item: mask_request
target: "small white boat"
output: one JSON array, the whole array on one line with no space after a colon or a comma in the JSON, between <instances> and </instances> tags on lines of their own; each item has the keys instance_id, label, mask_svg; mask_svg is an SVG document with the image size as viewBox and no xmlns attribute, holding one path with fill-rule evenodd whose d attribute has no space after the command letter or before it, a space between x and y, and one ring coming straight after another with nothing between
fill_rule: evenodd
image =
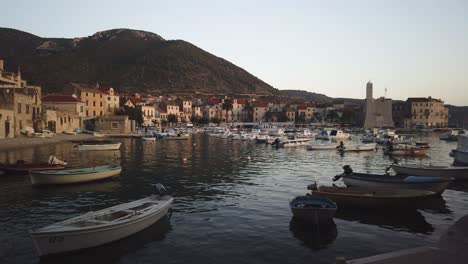
<instances>
[{"instance_id":1,"label":"small white boat","mask_svg":"<svg viewBox=\"0 0 468 264\"><path fill-rule=\"evenodd\" d=\"M64 131L61 133L68 135L76 135L78 134L74 131Z\"/></svg>"},{"instance_id":2,"label":"small white boat","mask_svg":"<svg viewBox=\"0 0 468 264\"><path fill-rule=\"evenodd\" d=\"M399 174L417 176L433 176L452 177L458 180L468 180L468 167L449 166L415 165L401 165L395 164L391 166L394 171Z\"/></svg>"},{"instance_id":3,"label":"small white boat","mask_svg":"<svg viewBox=\"0 0 468 264\"><path fill-rule=\"evenodd\" d=\"M92 134L96 137L103 137L106 135L96 132L95 132Z\"/></svg>"},{"instance_id":4,"label":"small white boat","mask_svg":"<svg viewBox=\"0 0 468 264\"><path fill-rule=\"evenodd\" d=\"M340 144L334 143L315 143L307 145L307 150L336 150L339 145Z\"/></svg>"},{"instance_id":5,"label":"small white boat","mask_svg":"<svg viewBox=\"0 0 468 264\"><path fill-rule=\"evenodd\" d=\"M116 143L113 143L109 141L86 141L88 142L83 142L78 145L77 146L78 150L116 150L120 149L121 144L120 142Z\"/></svg>"},{"instance_id":6,"label":"small white boat","mask_svg":"<svg viewBox=\"0 0 468 264\"><path fill-rule=\"evenodd\" d=\"M156 137L141 137L143 141L155 142L156 141Z\"/></svg>"},{"instance_id":7,"label":"small white boat","mask_svg":"<svg viewBox=\"0 0 468 264\"><path fill-rule=\"evenodd\" d=\"M122 170L122 166L108 165L103 166L99 166L87 168L78 168L58 170L52 170L32 171L29 173L31 182L34 185L42 185L65 184L79 183L100 180L112 177L120 174Z\"/></svg>"},{"instance_id":8,"label":"small white boat","mask_svg":"<svg viewBox=\"0 0 468 264\"><path fill-rule=\"evenodd\" d=\"M454 158L454 165L459 165L468 166L468 135L464 134L458 136L458 139L457 148L451 151L450 156Z\"/></svg>"},{"instance_id":9,"label":"small white boat","mask_svg":"<svg viewBox=\"0 0 468 264\"><path fill-rule=\"evenodd\" d=\"M60 222L35 230L30 231L37 253L40 257L50 255L74 251L93 247L105 244L122 239L138 232L152 225L165 216L168 212L174 199L164 193L166 191L159 191L159 194L150 196L142 199L131 202L118 205L97 211L92 211L76 217ZM165 189L159 183L159 189Z\"/></svg>"},{"instance_id":10,"label":"small white boat","mask_svg":"<svg viewBox=\"0 0 468 264\"><path fill-rule=\"evenodd\" d=\"M353 145L349 144L339 145L338 146L336 149L339 151L347 152L350 151L371 151L376 150L377 143L369 143L367 144L357 144Z\"/></svg>"},{"instance_id":11,"label":"small white boat","mask_svg":"<svg viewBox=\"0 0 468 264\"><path fill-rule=\"evenodd\" d=\"M310 139L308 138L301 138L283 139L277 138L273 144L271 144L277 147L294 147L303 146L307 145L310 141Z\"/></svg>"}]
</instances>

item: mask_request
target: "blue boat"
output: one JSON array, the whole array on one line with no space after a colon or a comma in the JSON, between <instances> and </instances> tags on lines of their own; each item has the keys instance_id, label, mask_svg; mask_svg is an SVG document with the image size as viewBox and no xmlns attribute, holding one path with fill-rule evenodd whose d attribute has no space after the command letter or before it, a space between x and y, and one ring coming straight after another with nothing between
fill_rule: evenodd
<instances>
[{"instance_id":1,"label":"blue boat","mask_svg":"<svg viewBox=\"0 0 468 264\"><path fill-rule=\"evenodd\" d=\"M293 199L290 203L290 207L293 214L296 218L304 220L311 221L315 223L321 223L326 222L331 220L335 214L338 208L335 202L329 199L320 197L315 197L311 195L304 196L299 196Z\"/></svg>"}]
</instances>

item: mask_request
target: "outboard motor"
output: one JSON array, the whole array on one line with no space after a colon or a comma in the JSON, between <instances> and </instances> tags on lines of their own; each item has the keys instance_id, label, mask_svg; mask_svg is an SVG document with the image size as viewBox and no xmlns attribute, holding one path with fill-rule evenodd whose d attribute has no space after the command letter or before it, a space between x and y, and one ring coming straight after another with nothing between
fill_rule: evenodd
<instances>
[{"instance_id":1,"label":"outboard motor","mask_svg":"<svg viewBox=\"0 0 468 264\"><path fill-rule=\"evenodd\" d=\"M156 190L156 194L159 194L161 196L167 195L167 191L165 187L160 183L155 184L152 186L155 186Z\"/></svg>"},{"instance_id":2,"label":"outboard motor","mask_svg":"<svg viewBox=\"0 0 468 264\"><path fill-rule=\"evenodd\" d=\"M347 175L351 175L353 172L352 167L351 169L350 165L345 165L344 167L343 165L344 173L342 174Z\"/></svg>"},{"instance_id":3,"label":"outboard motor","mask_svg":"<svg viewBox=\"0 0 468 264\"><path fill-rule=\"evenodd\" d=\"M307 189L312 191L316 191L317 189L317 184L315 181L314 183L307 186Z\"/></svg>"}]
</instances>

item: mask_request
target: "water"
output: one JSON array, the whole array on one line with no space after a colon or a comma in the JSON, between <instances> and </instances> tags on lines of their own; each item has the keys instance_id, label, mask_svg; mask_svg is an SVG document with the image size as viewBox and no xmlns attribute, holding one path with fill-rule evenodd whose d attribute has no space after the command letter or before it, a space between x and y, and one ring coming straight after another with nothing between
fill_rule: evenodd
<instances>
[{"instance_id":1,"label":"water","mask_svg":"<svg viewBox=\"0 0 468 264\"><path fill-rule=\"evenodd\" d=\"M16 150L0 153L0 162L15 162L18 158L31 162L44 162L51 154L77 165L101 164L105 163L122 164L124 170L119 178L107 181L69 186L32 188L27 176L1 176L0 182L0 263L34 263L38 262L28 230L66 219L86 212L145 197L153 191L149 183L161 182L169 188L176 200L171 215L142 232L120 241L76 254L46 260L55 263L81 263L86 262L115 263L221 263L332 263L338 255L349 259L425 245L434 245L447 228L468 212L468 185L459 182L444 193L442 198L436 198L425 208L417 211L384 213L370 210L348 210L339 212L331 224L318 228L293 221L288 202L295 196L307 193L306 186L314 181L324 185L332 185L332 176L341 172L344 164L351 164L354 171L382 173L391 162L382 152L346 153L342 156L333 151L308 151L304 148L277 149L249 142L227 140L195 134L189 141L158 141L154 143L142 142L136 139L121 140L124 146L121 151L79 152L69 143ZM400 162L417 163L448 164L453 160L447 155L456 144L439 141L433 137L429 139L432 147L428 158L407 158Z\"/></svg>"}]
</instances>

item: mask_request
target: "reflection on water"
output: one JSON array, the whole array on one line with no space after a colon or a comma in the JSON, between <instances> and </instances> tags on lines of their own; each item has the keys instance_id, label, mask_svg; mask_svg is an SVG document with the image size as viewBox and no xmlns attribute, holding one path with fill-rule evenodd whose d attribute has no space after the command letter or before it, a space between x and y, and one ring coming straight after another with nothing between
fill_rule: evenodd
<instances>
[{"instance_id":1,"label":"reflection on water","mask_svg":"<svg viewBox=\"0 0 468 264\"><path fill-rule=\"evenodd\" d=\"M302 241L304 245L312 249L317 250L325 248L329 244L333 243L337 236L337 230L336 225L332 219L328 222L317 224L315 224L293 217L290 222L290 231L293 233L294 237Z\"/></svg>"},{"instance_id":2,"label":"reflection on water","mask_svg":"<svg viewBox=\"0 0 468 264\"><path fill-rule=\"evenodd\" d=\"M331 185L333 176L341 172L343 165L351 164L355 172L382 173L392 161L380 149L376 152L346 153L341 156L335 151L308 151L304 148L274 148L249 142L228 140L196 134L186 141L170 141L160 140L150 144L137 139L117 139L123 143L120 151L79 151L69 143L0 152L0 162L16 162L19 158L29 162L45 162L51 154L66 160L73 166L86 166L110 163L123 165L124 170L119 177L106 181L76 185L33 188L27 175L0 176L0 263L34 263L38 261L27 231L91 211L149 196L153 191L151 183L162 182L175 198L172 218L166 222L168 227L159 232L157 225L134 236L111 245L83 253L103 262L134 262L217 263L221 258L223 263L270 263L274 262L305 263L313 259L318 263L332 263L336 256L361 257L384 252L434 243L449 225L468 212L466 186L455 184L440 197L436 197L418 211L384 215L370 211L339 211L333 225L317 228L292 221L288 202L294 197L305 194L307 185L315 181L322 185ZM434 164L448 164L452 161L448 154L455 144L440 142L435 138L429 138L431 145L429 152L430 160L406 157L401 163L423 164L430 162ZM72 262L74 257L48 261Z\"/></svg>"},{"instance_id":3,"label":"reflection on water","mask_svg":"<svg viewBox=\"0 0 468 264\"><path fill-rule=\"evenodd\" d=\"M335 216L338 219L362 223L360 224L372 225L397 231L402 232L402 231L414 233L429 234L434 231L434 227L426 221L425 217L418 211L413 210L397 211L395 210L387 212L380 210L356 209L340 208Z\"/></svg>"},{"instance_id":4,"label":"reflection on water","mask_svg":"<svg viewBox=\"0 0 468 264\"><path fill-rule=\"evenodd\" d=\"M48 257L41 259L40 263L46 263L51 264L55 263L60 264L64 263L71 264L78 263L76 264L95 263L115 263L123 256L137 251L146 245L149 245L157 241L163 240L172 228L170 222L170 215L169 215L159 220L158 222L142 231L139 232L131 236L109 244L96 247L71 253Z\"/></svg>"}]
</instances>

